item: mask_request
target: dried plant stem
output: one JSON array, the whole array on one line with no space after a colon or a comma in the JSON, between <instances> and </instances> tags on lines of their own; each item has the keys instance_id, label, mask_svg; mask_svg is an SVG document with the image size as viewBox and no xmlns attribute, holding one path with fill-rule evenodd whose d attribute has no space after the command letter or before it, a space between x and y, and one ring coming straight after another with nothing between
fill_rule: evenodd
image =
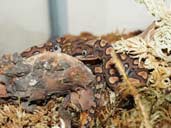
<instances>
[{"instance_id":1,"label":"dried plant stem","mask_svg":"<svg viewBox=\"0 0 171 128\"><path fill-rule=\"evenodd\" d=\"M148 114L145 110L145 108L142 104L140 97L140 93L139 95L138 92L134 86L132 86L132 85L128 79L128 78L122 65L115 52L113 50L112 55L113 60L115 60L115 62L114 62L117 67L119 71L123 76L125 82L127 83L128 87L129 90L134 97L135 99L135 101L140 110L144 120L144 124L146 128L152 128L151 123L150 123Z\"/></svg>"}]
</instances>

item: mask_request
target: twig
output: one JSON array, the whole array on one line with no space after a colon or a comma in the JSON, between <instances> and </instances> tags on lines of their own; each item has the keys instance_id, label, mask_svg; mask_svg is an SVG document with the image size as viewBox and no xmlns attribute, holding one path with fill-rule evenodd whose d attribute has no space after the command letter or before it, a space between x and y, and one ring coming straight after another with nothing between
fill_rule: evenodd
<instances>
[{"instance_id":1,"label":"twig","mask_svg":"<svg viewBox=\"0 0 171 128\"><path fill-rule=\"evenodd\" d=\"M119 71L123 76L125 82L127 83L128 87L128 88L131 92L131 95L132 93L135 99L135 101L140 110L144 120L144 124L146 128L152 128L151 124L149 120L149 117L146 111L145 112L145 107L143 106L140 98L140 94L138 94L138 92L134 86L132 86L132 85L128 79L128 78L122 65L115 52L116 51L112 51L111 55L112 54L113 61L114 60L116 61L114 62L116 65Z\"/></svg>"}]
</instances>

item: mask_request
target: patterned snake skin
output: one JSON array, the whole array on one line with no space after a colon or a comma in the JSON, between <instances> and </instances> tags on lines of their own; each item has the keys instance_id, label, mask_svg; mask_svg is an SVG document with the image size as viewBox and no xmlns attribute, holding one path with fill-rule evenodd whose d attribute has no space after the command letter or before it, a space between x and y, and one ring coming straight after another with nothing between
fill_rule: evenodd
<instances>
[{"instance_id":1,"label":"patterned snake skin","mask_svg":"<svg viewBox=\"0 0 171 128\"><path fill-rule=\"evenodd\" d=\"M123 82L123 78L118 71L116 67L113 59L110 53L114 50L112 46L107 42L103 40L99 39L92 39L88 40L84 39L73 39L72 41L68 41L63 37L62 37L52 41L50 41L41 46L35 46L30 48L26 50L21 53L21 56L27 58L35 54L41 53L45 51L51 51L53 52L59 50L60 47L61 51L62 52L68 54L77 58L82 61L90 67L95 75L96 75L96 81L99 83L103 82L102 83L106 82L109 87L113 90L121 83ZM139 66L137 59L132 59L129 55L123 54L117 54L117 55L121 62L130 81L135 84L136 83L145 84L147 80L148 76L148 71L144 68L143 68L141 64Z\"/></svg>"}]
</instances>

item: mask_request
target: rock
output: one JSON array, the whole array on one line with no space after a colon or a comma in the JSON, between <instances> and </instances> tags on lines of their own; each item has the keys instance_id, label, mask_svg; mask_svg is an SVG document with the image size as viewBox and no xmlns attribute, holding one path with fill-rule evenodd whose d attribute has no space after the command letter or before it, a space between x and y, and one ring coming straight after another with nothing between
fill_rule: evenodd
<instances>
[{"instance_id":1,"label":"rock","mask_svg":"<svg viewBox=\"0 0 171 128\"><path fill-rule=\"evenodd\" d=\"M8 85L10 80L10 78L4 75L0 75L0 83L2 83L6 85Z\"/></svg>"},{"instance_id":2,"label":"rock","mask_svg":"<svg viewBox=\"0 0 171 128\"><path fill-rule=\"evenodd\" d=\"M13 56L15 63L10 67L4 70L4 75L0 75L0 79L3 83L7 84L5 89L5 86L1 86L2 88L2 95L6 95L6 93L11 97L16 97L21 99L21 101L27 101L30 103L24 103L24 109L28 105L32 105L33 101L36 103L36 101L42 100L46 101L46 98L53 95L60 96L64 96L69 95L73 92L77 92L74 96L72 93L72 99L78 99L73 103L80 104L82 110L87 110L95 105L93 92L90 88L91 88L94 82L94 78L95 78L90 69L77 59L65 54L61 53L44 52L40 54L33 56L27 59L22 59L15 53Z\"/></svg>"},{"instance_id":3,"label":"rock","mask_svg":"<svg viewBox=\"0 0 171 128\"><path fill-rule=\"evenodd\" d=\"M7 93L5 85L0 83L0 97L2 98L3 97L7 97Z\"/></svg>"},{"instance_id":4,"label":"rock","mask_svg":"<svg viewBox=\"0 0 171 128\"><path fill-rule=\"evenodd\" d=\"M71 102L76 105L77 105L77 107L81 106L82 111L90 110L92 107L96 107L96 104L94 100L95 100L93 91L90 89L80 89L80 90L76 92L72 92L71 95Z\"/></svg>"},{"instance_id":5,"label":"rock","mask_svg":"<svg viewBox=\"0 0 171 128\"><path fill-rule=\"evenodd\" d=\"M30 65L21 63L20 63L18 64L17 64L14 66L8 69L4 72L4 74L10 77L14 76L18 76L19 77L27 75L31 70L31 69Z\"/></svg>"},{"instance_id":6,"label":"rock","mask_svg":"<svg viewBox=\"0 0 171 128\"><path fill-rule=\"evenodd\" d=\"M22 56L20 54L16 53L15 52L12 56L12 61L16 64L17 63L21 63L23 60Z\"/></svg>"}]
</instances>

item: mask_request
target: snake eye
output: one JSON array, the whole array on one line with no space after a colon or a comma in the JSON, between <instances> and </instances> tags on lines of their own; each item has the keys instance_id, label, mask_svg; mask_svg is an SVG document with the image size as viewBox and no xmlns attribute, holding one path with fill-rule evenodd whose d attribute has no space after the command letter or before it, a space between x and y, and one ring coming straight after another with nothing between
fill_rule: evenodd
<instances>
[{"instance_id":1,"label":"snake eye","mask_svg":"<svg viewBox=\"0 0 171 128\"><path fill-rule=\"evenodd\" d=\"M85 50L83 50L82 53L83 56L86 56L87 55L87 51Z\"/></svg>"},{"instance_id":2,"label":"snake eye","mask_svg":"<svg viewBox=\"0 0 171 128\"><path fill-rule=\"evenodd\" d=\"M125 68L129 68L129 65L127 64L124 65Z\"/></svg>"},{"instance_id":3,"label":"snake eye","mask_svg":"<svg viewBox=\"0 0 171 128\"><path fill-rule=\"evenodd\" d=\"M59 44L57 44L53 47L53 51L61 52L61 46L60 48Z\"/></svg>"},{"instance_id":4,"label":"snake eye","mask_svg":"<svg viewBox=\"0 0 171 128\"><path fill-rule=\"evenodd\" d=\"M57 46L56 44L54 47L54 50L58 50L59 48L58 44Z\"/></svg>"}]
</instances>

